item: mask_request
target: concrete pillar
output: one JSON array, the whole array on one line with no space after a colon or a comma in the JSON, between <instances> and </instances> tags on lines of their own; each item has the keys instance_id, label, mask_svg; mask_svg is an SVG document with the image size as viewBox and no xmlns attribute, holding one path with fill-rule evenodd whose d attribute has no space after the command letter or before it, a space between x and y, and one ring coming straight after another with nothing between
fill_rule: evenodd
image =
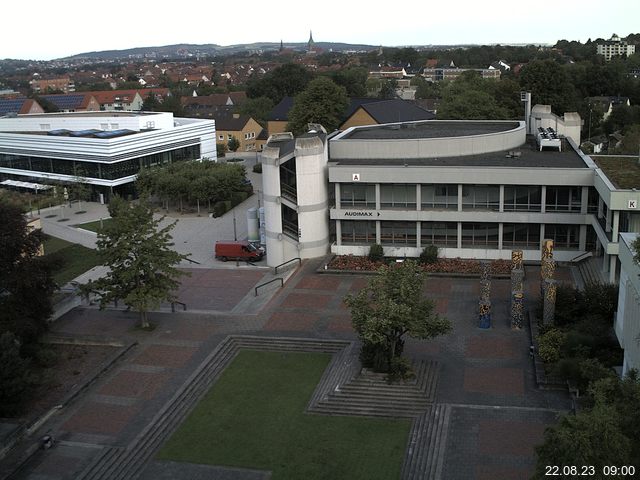
<instances>
[{"instance_id":1,"label":"concrete pillar","mask_svg":"<svg viewBox=\"0 0 640 480\"><path fill-rule=\"evenodd\" d=\"M341 246L342 245L341 240L341 220L337 220L335 221L336 235L336 244L337 246Z\"/></svg>"},{"instance_id":2,"label":"concrete pillar","mask_svg":"<svg viewBox=\"0 0 640 480\"><path fill-rule=\"evenodd\" d=\"M504 212L505 189L505 185L500 185L499 188L499 212Z\"/></svg>"},{"instance_id":3,"label":"concrete pillar","mask_svg":"<svg viewBox=\"0 0 640 480\"><path fill-rule=\"evenodd\" d=\"M607 208L606 217L605 230L607 233L611 232L612 218L612 212L610 208Z\"/></svg>"},{"instance_id":4,"label":"concrete pillar","mask_svg":"<svg viewBox=\"0 0 640 480\"><path fill-rule=\"evenodd\" d=\"M584 186L582 187L581 198L581 208L580 213L583 214L587 214L588 212L588 202L589 188L588 186Z\"/></svg>"},{"instance_id":5,"label":"concrete pillar","mask_svg":"<svg viewBox=\"0 0 640 480\"><path fill-rule=\"evenodd\" d=\"M335 198L335 205L336 209L341 209L341 187L340 183L336 183L334 184Z\"/></svg>"},{"instance_id":6,"label":"concrete pillar","mask_svg":"<svg viewBox=\"0 0 640 480\"><path fill-rule=\"evenodd\" d=\"M376 242L377 244L381 244L381 230L380 221L376 221Z\"/></svg>"},{"instance_id":7,"label":"concrete pillar","mask_svg":"<svg viewBox=\"0 0 640 480\"><path fill-rule=\"evenodd\" d=\"M457 248L462 248L462 223L460 222L458 222L457 227Z\"/></svg>"},{"instance_id":8,"label":"concrete pillar","mask_svg":"<svg viewBox=\"0 0 640 480\"><path fill-rule=\"evenodd\" d=\"M463 190L463 186L462 184L458 184L458 211L462 211L462 206Z\"/></svg>"},{"instance_id":9,"label":"concrete pillar","mask_svg":"<svg viewBox=\"0 0 640 480\"><path fill-rule=\"evenodd\" d=\"M620 211L616 210L614 212L613 210L612 229L612 242L618 242L619 226L620 215Z\"/></svg>"},{"instance_id":10,"label":"concrete pillar","mask_svg":"<svg viewBox=\"0 0 640 480\"><path fill-rule=\"evenodd\" d=\"M381 208L381 191L380 184L376 182L375 187L375 199L376 210L380 210ZM379 242L380 241L376 242L379 243Z\"/></svg>"},{"instance_id":11,"label":"concrete pillar","mask_svg":"<svg viewBox=\"0 0 640 480\"><path fill-rule=\"evenodd\" d=\"M586 251L587 226L588 225L580 225L579 234L579 250L582 251Z\"/></svg>"},{"instance_id":12,"label":"concrete pillar","mask_svg":"<svg viewBox=\"0 0 640 480\"><path fill-rule=\"evenodd\" d=\"M609 272L609 283L616 283L617 260L617 255L610 255Z\"/></svg>"},{"instance_id":13,"label":"concrete pillar","mask_svg":"<svg viewBox=\"0 0 640 480\"><path fill-rule=\"evenodd\" d=\"M498 235L498 250L503 250L503 223L499 223L498 226L499 230Z\"/></svg>"},{"instance_id":14,"label":"concrete pillar","mask_svg":"<svg viewBox=\"0 0 640 480\"><path fill-rule=\"evenodd\" d=\"M421 223L422 222L418 221L416 223L416 246L419 250L420 249L422 248L421 243Z\"/></svg>"},{"instance_id":15,"label":"concrete pillar","mask_svg":"<svg viewBox=\"0 0 640 480\"><path fill-rule=\"evenodd\" d=\"M604 253L602 259L602 263L601 272L605 274L608 272L609 265L610 259L610 255ZM607 252L606 251L606 250L603 245L603 251Z\"/></svg>"},{"instance_id":16,"label":"concrete pillar","mask_svg":"<svg viewBox=\"0 0 640 480\"><path fill-rule=\"evenodd\" d=\"M546 224L542 223L540 225L540 244L539 248L542 248L542 244L543 240L545 237L545 225Z\"/></svg>"},{"instance_id":17,"label":"concrete pillar","mask_svg":"<svg viewBox=\"0 0 640 480\"><path fill-rule=\"evenodd\" d=\"M604 214L603 215L603 211L604 203L602 197L599 196L598 199L598 203L597 218L602 218Z\"/></svg>"},{"instance_id":18,"label":"concrete pillar","mask_svg":"<svg viewBox=\"0 0 640 480\"><path fill-rule=\"evenodd\" d=\"M546 211L546 185L543 185L541 188L541 213L545 213ZM541 233L541 235L541 240L543 237Z\"/></svg>"},{"instance_id":19,"label":"concrete pillar","mask_svg":"<svg viewBox=\"0 0 640 480\"><path fill-rule=\"evenodd\" d=\"M420 184L416 184L416 210L419 211L421 210L421 186Z\"/></svg>"}]
</instances>

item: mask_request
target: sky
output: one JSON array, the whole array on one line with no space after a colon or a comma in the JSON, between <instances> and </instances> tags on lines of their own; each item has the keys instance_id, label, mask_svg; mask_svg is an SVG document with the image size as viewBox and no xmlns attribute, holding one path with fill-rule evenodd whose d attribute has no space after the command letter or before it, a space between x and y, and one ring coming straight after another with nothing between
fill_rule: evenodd
<instances>
[{"instance_id":1,"label":"sky","mask_svg":"<svg viewBox=\"0 0 640 480\"><path fill-rule=\"evenodd\" d=\"M307 42L310 29L316 42L326 41L391 46L455 44L552 44L561 39L585 41L589 38L609 38L614 32L622 37L632 33L640 33L640 0L561 0L557 1L477 0L440 0L366 1L325 0L318 2L285 0L228 2L205 0L150 2L115 0L104 2L31 0L26 4L14 1L3 3L0 12L4 20L0 33L0 58L48 60L86 52L183 43L228 45L257 42Z\"/></svg>"}]
</instances>

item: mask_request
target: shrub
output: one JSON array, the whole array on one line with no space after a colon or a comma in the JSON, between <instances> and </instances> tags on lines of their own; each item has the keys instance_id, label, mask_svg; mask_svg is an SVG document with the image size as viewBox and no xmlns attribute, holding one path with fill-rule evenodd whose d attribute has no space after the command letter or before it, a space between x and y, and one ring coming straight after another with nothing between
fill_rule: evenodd
<instances>
[{"instance_id":1,"label":"shrub","mask_svg":"<svg viewBox=\"0 0 640 480\"><path fill-rule=\"evenodd\" d=\"M369 259L374 262L383 260L384 256L383 248L382 245L378 244L374 244L370 246L370 250L368 256Z\"/></svg>"},{"instance_id":2,"label":"shrub","mask_svg":"<svg viewBox=\"0 0 640 480\"><path fill-rule=\"evenodd\" d=\"M429 245L423 249L420 255L420 264L433 264L437 262L438 258L438 247L434 245Z\"/></svg>"},{"instance_id":3,"label":"shrub","mask_svg":"<svg viewBox=\"0 0 640 480\"><path fill-rule=\"evenodd\" d=\"M213 206L213 216L217 218L222 216L228 210L226 201L217 201Z\"/></svg>"},{"instance_id":4,"label":"shrub","mask_svg":"<svg viewBox=\"0 0 640 480\"><path fill-rule=\"evenodd\" d=\"M387 375L387 381L392 382L402 380L409 380L415 377L410 361L404 357L395 356L391 361L391 365L389 371Z\"/></svg>"},{"instance_id":5,"label":"shrub","mask_svg":"<svg viewBox=\"0 0 640 480\"><path fill-rule=\"evenodd\" d=\"M612 284L592 283L587 283L584 290L580 295L585 314L586 313L602 316L608 322L612 321L613 316L617 309L618 291L618 287Z\"/></svg>"},{"instance_id":6,"label":"shrub","mask_svg":"<svg viewBox=\"0 0 640 480\"><path fill-rule=\"evenodd\" d=\"M540 358L547 364L551 365L557 363L560 358L561 349L566 339L566 334L558 329L552 328L539 336L538 340L539 344L538 351Z\"/></svg>"},{"instance_id":7,"label":"shrub","mask_svg":"<svg viewBox=\"0 0 640 480\"><path fill-rule=\"evenodd\" d=\"M256 163L252 168L253 172L258 173L262 173L262 164L260 163Z\"/></svg>"},{"instance_id":8,"label":"shrub","mask_svg":"<svg viewBox=\"0 0 640 480\"><path fill-rule=\"evenodd\" d=\"M248 198L248 193L244 191L237 191L231 193L231 206L234 207L238 205Z\"/></svg>"}]
</instances>

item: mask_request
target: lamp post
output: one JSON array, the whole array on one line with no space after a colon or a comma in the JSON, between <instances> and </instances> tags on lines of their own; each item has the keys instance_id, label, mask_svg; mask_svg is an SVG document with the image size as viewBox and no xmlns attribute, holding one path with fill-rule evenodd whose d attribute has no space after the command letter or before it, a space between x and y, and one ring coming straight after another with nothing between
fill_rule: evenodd
<instances>
[{"instance_id":1,"label":"lamp post","mask_svg":"<svg viewBox=\"0 0 640 480\"><path fill-rule=\"evenodd\" d=\"M591 136L591 132L592 114L592 109L590 104L589 116L589 120L588 137L588 141L590 141Z\"/></svg>"}]
</instances>

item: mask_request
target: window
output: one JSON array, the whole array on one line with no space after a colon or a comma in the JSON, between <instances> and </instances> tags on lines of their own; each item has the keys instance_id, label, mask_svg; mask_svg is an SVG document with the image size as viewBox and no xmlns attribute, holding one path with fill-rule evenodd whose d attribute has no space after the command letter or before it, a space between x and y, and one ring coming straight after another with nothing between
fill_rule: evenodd
<instances>
[{"instance_id":1,"label":"window","mask_svg":"<svg viewBox=\"0 0 640 480\"><path fill-rule=\"evenodd\" d=\"M228 134L227 137L228 141L232 140L233 136L232 134Z\"/></svg>"},{"instance_id":2,"label":"window","mask_svg":"<svg viewBox=\"0 0 640 480\"><path fill-rule=\"evenodd\" d=\"M416 209L416 184L383 184L380 188L381 199L380 204L382 208L409 209Z\"/></svg>"},{"instance_id":3,"label":"window","mask_svg":"<svg viewBox=\"0 0 640 480\"><path fill-rule=\"evenodd\" d=\"M498 244L499 231L497 223L462 223L462 248L497 248Z\"/></svg>"},{"instance_id":4,"label":"window","mask_svg":"<svg viewBox=\"0 0 640 480\"><path fill-rule=\"evenodd\" d=\"M505 223L503 226L503 248L508 249L512 247L538 249L540 246L540 224L513 224Z\"/></svg>"},{"instance_id":5,"label":"window","mask_svg":"<svg viewBox=\"0 0 640 480\"><path fill-rule=\"evenodd\" d=\"M381 244L384 245L407 246L417 246L416 231L416 222L392 221L380 221L381 229Z\"/></svg>"},{"instance_id":6,"label":"window","mask_svg":"<svg viewBox=\"0 0 640 480\"><path fill-rule=\"evenodd\" d=\"M500 190L498 185L487 186L481 185L464 185L463 187L462 210L484 210L499 211L499 206Z\"/></svg>"},{"instance_id":7,"label":"window","mask_svg":"<svg viewBox=\"0 0 640 480\"><path fill-rule=\"evenodd\" d=\"M222 134L218 136L218 138L220 141L224 141L224 134L223 136Z\"/></svg>"},{"instance_id":8,"label":"window","mask_svg":"<svg viewBox=\"0 0 640 480\"><path fill-rule=\"evenodd\" d=\"M341 242L345 245L364 245L376 243L376 221L371 221L341 220Z\"/></svg>"},{"instance_id":9,"label":"window","mask_svg":"<svg viewBox=\"0 0 640 480\"><path fill-rule=\"evenodd\" d=\"M546 211L580 212L581 206L581 187L566 187L547 187L546 192Z\"/></svg>"},{"instance_id":10,"label":"window","mask_svg":"<svg viewBox=\"0 0 640 480\"><path fill-rule=\"evenodd\" d=\"M579 246L579 225L569 225L547 224L545 227L545 238L552 239L554 242L554 248L559 249L577 249Z\"/></svg>"},{"instance_id":11,"label":"window","mask_svg":"<svg viewBox=\"0 0 640 480\"><path fill-rule=\"evenodd\" d=\"M355 207L369 209L375 209L376 205L375 196L375 184L340 184L340 196L341 208L351 208Z\"/></svg>"},{"instance_id":12,"label":"window","mask_svg":"<svg viewBox=\"0 0 640 480\"><path fill-rule=\"evenodd\" d=\"M421 205L422 209L444 209L457 210L458 206L458 184L441 184L439 185L421 185Z\"/></svg>"},{"instance_id":13,"label":"window","mask_svg":"<svg viewBox=\"0 0 640 480\"><path fill-rule=\"evenodd\" d=\"M421 245L424 247L430 245L435 245L439 247L457 247L457 222L421 222Z\"/></svg>"},{"instance_id":14,"label":"window","mask_svg":"<svg viewBox=\"0 0 640 480\"><path fill-rule=\"evenodd\" d=\"M541 186L514 186L506 185L504 188L504 211L541 211Z\"/></svg>"}]
</instances>

